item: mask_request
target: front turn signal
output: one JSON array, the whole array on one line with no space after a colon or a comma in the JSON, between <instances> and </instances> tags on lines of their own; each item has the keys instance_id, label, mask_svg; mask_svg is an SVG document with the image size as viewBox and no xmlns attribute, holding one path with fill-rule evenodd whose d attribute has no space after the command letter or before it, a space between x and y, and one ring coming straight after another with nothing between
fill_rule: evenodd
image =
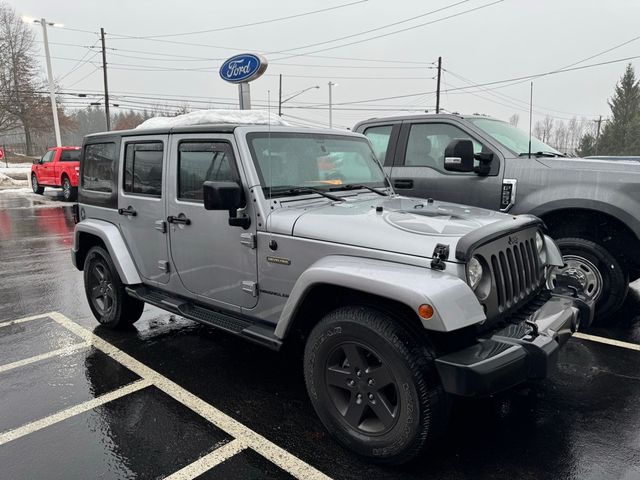
<instances>
[{"instance_id":1,"label":"front turn signal","mask_svg":"<svg viewBox=\"0 0 640 480\"><path fill-rule=\"evenodd\" d=\"M428 320L433 317L434 311L433 307L431 305L427 304L421 304L418 309L418 313L420 317L426 320Z\"/></svg>"}]
</instances>

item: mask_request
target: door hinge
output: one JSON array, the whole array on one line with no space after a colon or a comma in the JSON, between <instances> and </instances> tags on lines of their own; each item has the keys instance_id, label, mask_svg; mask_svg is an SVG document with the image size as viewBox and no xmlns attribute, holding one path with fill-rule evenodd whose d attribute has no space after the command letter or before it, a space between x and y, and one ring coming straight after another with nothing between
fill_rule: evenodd
<instances>
[{"instance_id":1,"label":"door hinge","mask_svg":"<svg viewBox=\"0 0 640 480\"><path fill-rule=\"evenodd\" d=\"M166 272L164 273L169 273L169 262L167 261L158 261L158 266L159 270Z\"/></svg>"},{"instance_id":2,"label":"door hinge","mask_svg":"<svg viewBox=\"0 0 640 480\"><path fill-rule=\"evenodd\" d=\"M258 286L257 282L253 281L242 281L242 288L244 292L250 293L255 298L258 294Z\"/></svg>"},{"instance_id":3,"label":"door hinge","mask_svg":"<svg viewBox=\"0 0 640 480\"><path fill-rule=\"evenodd\" d=\"M252 249L255 249L257 244L256 237L256 235L252 233L243 233L240 235L241 239L241 244L246 246Z\"/></svg>"},{"instance_id":4,"label":"door hinge","mask_svg":"<svg viewBox=\"0 0 640 480\"><path fill-rule=\"evenodd\" d=\"M158 220L154 222L154 228L162 233L166 233L166 222L163 220Z\"/></svg>"}]
</instances>

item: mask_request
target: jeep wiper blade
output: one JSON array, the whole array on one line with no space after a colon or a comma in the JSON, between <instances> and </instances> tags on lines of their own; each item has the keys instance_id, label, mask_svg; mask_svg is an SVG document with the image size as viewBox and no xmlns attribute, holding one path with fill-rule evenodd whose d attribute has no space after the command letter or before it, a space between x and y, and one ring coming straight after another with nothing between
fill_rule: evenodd
<instances>
[{"instance_id":1,"label":"jeep wiper blade","mask_svg":"<svg viewBox=\"0 0 640 480\"><path fill-rule=\"evenodd\" d=\"M340 190L346 190L365 189L377 194L381 196L388 196L389 194L385 191L378 190L372 187L362 184L348 184L332 189L333 191Z\"/></svg>"},{"instance_id":2,"label":"jeep wiper blade","mask_svg":"<svg viewBox=\"0 0 640 480\"><path fill-rule=\"evenodd\" d=\"M550 152L544 151L539 151L537 152L531 152L532 157L533 156L540 157L566 157L567 155L559 153ZM520 157L527 156L530 154L528 152L524 152L519 154Z\"/></svg>"},{"instance_id":3,"label":"jeep wiper blade","mask_svg":"<svg viewBox=\"0 0 640 480\"><path fill-rule=\"evenodd\" d=\"M279 195L283 194L296 195L307 193L316 193L331 200L336 201L345 201L347 200L339 196L333 195L321 189L310 187L270 187L269 189L271 194L275 194Z\"/></svg>"}]
</instances>

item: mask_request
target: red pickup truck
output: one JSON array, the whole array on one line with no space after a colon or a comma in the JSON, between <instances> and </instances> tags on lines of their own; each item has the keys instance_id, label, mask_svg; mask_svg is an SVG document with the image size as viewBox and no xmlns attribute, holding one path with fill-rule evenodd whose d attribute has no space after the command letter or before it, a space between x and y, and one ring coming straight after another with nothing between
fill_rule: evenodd
<instances>
[{"instance_id":1,"label":"red pickup truck","mask_svg":"<svg viewBox=\"0 0 640 480\"><path fill-rule=\"evenodd\" d=\"M44 191L44 187L57 187L62 188L64 199L68 201L74 200L77 194L78 178L81 152L80 147L75 146L52 147L39 159L34 161L31 170L31 183L34 194L42 194Z\"/></svg>"}]
</instances>

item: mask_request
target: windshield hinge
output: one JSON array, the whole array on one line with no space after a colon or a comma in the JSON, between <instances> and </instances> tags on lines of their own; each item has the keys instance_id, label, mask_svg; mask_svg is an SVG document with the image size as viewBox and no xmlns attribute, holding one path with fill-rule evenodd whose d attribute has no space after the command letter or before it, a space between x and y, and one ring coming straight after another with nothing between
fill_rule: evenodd
<instances>
[{"instance_id":1,"label":"windshield hinge","mask_svg":"<svg viewBox=\"0 0 640 480\"><path fill-rule=\"evenodd\" d=\"M450 251L449 245L442 244L438 243L435 248L432 256L431 267L433 269L441 270L445 270L446 266L445 261L448 259Z\"/></svg>"},{"instance_id":2,"label":"windshield hinge","mask_svg":"<svg viewBox=\"0 0 640 480\"><path fill-rule=\"evenodd\" d=\"M242 290L245 292L250 293L255 298L258 294L258 286L257 282L253 281L242 281Z\"/></svg>"},{"instance_id":3,"label":"windshield hinge","mask_svg":"<svg viewBox=\"0 0 640 480\"><path fill-rule=\"evenodd\" d=\"M251 249L255 249L257 245L256 235L253 233L243 233L240 235L241 239L241 244Z\"/></svg>"}]
</instances>

